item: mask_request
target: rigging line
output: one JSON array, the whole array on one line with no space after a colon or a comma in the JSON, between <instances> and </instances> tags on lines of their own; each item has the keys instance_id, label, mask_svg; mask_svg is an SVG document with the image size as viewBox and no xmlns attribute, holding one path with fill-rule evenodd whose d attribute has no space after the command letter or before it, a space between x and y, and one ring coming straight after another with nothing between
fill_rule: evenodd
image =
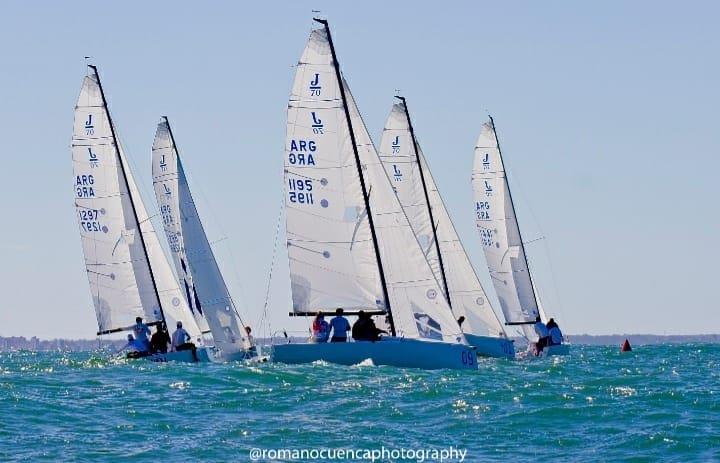
<instances>
[{"instance_id":1,"label":"rigging line","mask_svg":"<svg viewBox=\"0 0 720 463\"><path fill-rule=\"evenodd\" d=\"M194 201L192 201L197 213L198 220L200 220L200 211L198 203L205 213L205 224L208 224L208 218L215 228L219 230L221 237L211 241L206 232L206 236L217 265L221 275L223 274L218 255L213 248L218 248L214 245L224 242L227 242L224 247L229 255L234 278L235 288L240 294L240 304L247 312L247 299L237 266L232 246L230 244L229 235L226 233L218 216L212 206L212 202L208 200L203 187L203 182L192 181L194 176L191 168L184 171L188 186L192 184ZM241 323L245 324L239 313L235 298L230 294L233 309L240 319ZM230 293L230 287L227 292Z\"/></svg>"},{"instance_id":2,"label":"rigging line","mask_svg":"<svg viewBox=\"0 0 720 463\"><path fill-rule=\"evenodd\" d=\"M276 223L276 228L274 240L272 256L268 277L264 304L260 320L259 318L258 324L262 324L266 319L268 322L268 329L269 327L269 320L267 317L267 313L269 304L272 279L276 260L281 224L282 215L285 202L285 196L283 195L280 202L280 206Z\"/></svg>"},{"instance_id":3,"label":"rigging line","mask_svg":"<svg viewBox=\"0 0 720 463\"><path fill-rule=\"evenodd\" d=\"M543 247L547 261L549 271L556 303L557 305L557 310L564 319L565 317L565 311L561 300L551 256L550 257L549 241L535 212L528 197L525 193L522 182L516 182L520 187L515 189L518 190L527 210L529 211L531 218L541 235L541 237L523 244L528 244L540 240L544 240ZM507 177L508 172L507 168L505 168L506 175Z\"/></svg>"}]
</instances>

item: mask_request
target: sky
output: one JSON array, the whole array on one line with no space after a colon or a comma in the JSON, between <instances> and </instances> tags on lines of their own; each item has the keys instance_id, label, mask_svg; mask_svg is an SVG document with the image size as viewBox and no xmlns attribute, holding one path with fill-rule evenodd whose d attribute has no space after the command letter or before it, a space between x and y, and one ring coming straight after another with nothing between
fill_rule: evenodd
<instances>
[{"instance_id":1,"label":"sky","mask_svg":"<svg viewBox=\"0 0 720 463\"><path fill-rule=\"evenodd\" d=\"M161 115L169 116L198 207L229 286L247 322L266 331L304 331L308 320L289 319L290 299L288 268L281 220L282 176L287 101L297 62L311 29L313 9L329 19L340 63L376 144L398 89L408 100L416 133L453 220L486 289L492 291L474 219L471 174L474 143L488 112L494 116L524 239L544 306L568 333L634 333L685 334L720 332L720 304L715 294L720 256L719 160L720 54L719 6L716 2L610 1L446 2L318 1L273 2L47 2L7 1L0 16L0 206L4 220L0 232L0 335L93 338L97 327L87 282L73 201L70 143L74 107L86 69L85 55L99 67L112 115L150 209L157 210L152 193L150 159L154 129Z\"/></svg>"}]
</instances>

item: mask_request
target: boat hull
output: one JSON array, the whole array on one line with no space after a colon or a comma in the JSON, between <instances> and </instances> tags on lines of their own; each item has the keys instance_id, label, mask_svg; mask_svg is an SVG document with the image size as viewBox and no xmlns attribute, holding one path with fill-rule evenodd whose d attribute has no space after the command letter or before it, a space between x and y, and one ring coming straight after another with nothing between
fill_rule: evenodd
<instances>
[{"instance_id":1,"label":"boat hull","mask_svg":"<svg viewBox=\"0 0 720 463\"><path fill-rule=\"evenodd\" d=\"M259 356L256 349L249 349L247 350L241 350L224 354L226 353L220 353L218 360L223 361L231 362L232 361L244 361L253 359Z\"/></svg>"},{"instance_id":2,"label":"boat hull","mask_svg":"<svg viewBox=\"0 0 720 463\"><path fill-rule=\"evenodd\" d=\"M469 345L475 348L478 357L515 358L515 349L513 341L508 339L495 337L484 336L480 336L469 334L465 334L465 337Z\"/></svg>"},{"instance_id":3,"label":"boat hull","mask_svg":"<svg viewBox=\"0 0 720 463\"><path fill-rule=\"evenodd\" d=\"M192 351L188 350L176 351L165 353L155 353L143 358L153 362L163 363L172 361L175 362L196 363L193 358ZM210 347L198 347L196 351L197 355L197 362L202 362L204 363L214 361L215 357L214 349Z\"/></svg>"},{"instance_id":4,"label":"boat hull","mask_svg":"<svg viewBox=\"0 0 720 463\"><path fill-rule=\"evenodd\" d=\"M399 338L384 338L378 342L361 341L342 343L296 343L280 344L272 346L271 355L271 361L289 364L301 364L322 361L344 365L356 365L369 359L375 365L386 365L404 368L439 369L477 369L476 355L474 349L467 345Z\"/></svg>"}]
</instances>

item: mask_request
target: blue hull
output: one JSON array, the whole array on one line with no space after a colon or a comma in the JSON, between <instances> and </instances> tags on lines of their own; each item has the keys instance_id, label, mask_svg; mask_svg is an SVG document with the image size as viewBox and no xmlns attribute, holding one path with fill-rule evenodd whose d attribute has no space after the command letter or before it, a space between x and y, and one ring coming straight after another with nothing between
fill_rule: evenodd
<instances>
[{"instance_id":1,"label":"blue hull","mask_svg":"<svg viewBox=\"0 0 720 463\"><path fill-rule=\"evenodd\" d=\"M469 334L465 334L465 338L470 345L476 349L477 356L482 357L511 358L515 358L515 351L514 342L508 339L485 336L478 336Z\"/></svg>"},{"instance_id":2,"label":"blue hull","mask_svg":"<svg viewBox=\"0 0 720 463\"><path fill-rule=\"evenodd\" d=\"M477 369L476 355L474 349L466 345L401 338L384 338L377 342L364 341L341 343L313 343L281 344L272 346L271 355L271 361L290 364L300 364L321 361L344 365L356 365L369 359L375 365L385 365L406 368L435 369Z\"/></svg>"}]
</instances>

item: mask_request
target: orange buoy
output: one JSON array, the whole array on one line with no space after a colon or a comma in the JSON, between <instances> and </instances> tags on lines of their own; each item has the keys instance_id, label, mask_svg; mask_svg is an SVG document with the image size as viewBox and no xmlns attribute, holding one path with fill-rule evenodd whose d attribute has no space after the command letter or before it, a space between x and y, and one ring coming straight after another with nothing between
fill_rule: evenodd
<instances>
[{"instance_id":1,"label":"orange buoy","mask_svg":"<svg viewBox=\"0 0 720 463\"><path fill-rule=\"evenodd\" d=\"M626 339L622 345L621 348L621 352L628 352L632 351L632 349L628 339Z\"/></svg>"}]
</instances>

